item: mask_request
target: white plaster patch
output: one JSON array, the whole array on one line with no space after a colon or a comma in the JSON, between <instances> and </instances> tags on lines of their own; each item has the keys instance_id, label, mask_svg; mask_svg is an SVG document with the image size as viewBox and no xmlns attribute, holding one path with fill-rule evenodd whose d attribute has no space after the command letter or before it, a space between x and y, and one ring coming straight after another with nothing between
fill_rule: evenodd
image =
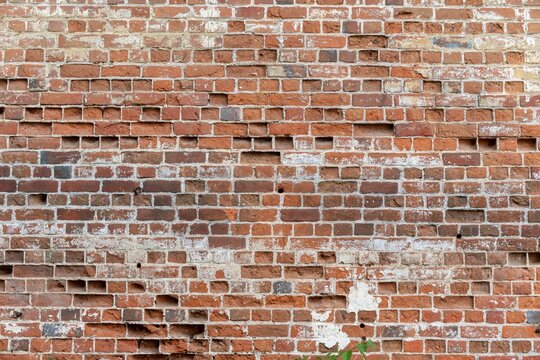
<instances>
[{"instance_id":1,"label":"white plaster patch","mask_svg":"<svg viewBox=\"0 0 540 360\"><path fill-rule=\"evenodd\" d=\"M377 239L373 239L373 245L372 249L376 251L402 251L410 248L410 239L404 240L397 240Z\"/></svg>"},{"instance_id":2,"label":"white plaster patch","mask_svg":"<svg viewBox=\"0 0 540 360\"><path fill-rule=\"evenodd\" d=\"M377 310L380 299L376 298L369 293L369 285L364 282L356 282L349 290L347 307L347 311L351 312L355 312L363 310L367 311L372 310Z\"/></svg>"},{"instance_id":3,"label":"white plaster patch","mask_svg":"<svg viewBox=\"0 0 540 360\"><path fill-rule=\"evenodd\" d=\"M207 21L205 24L205 32L210 33L222 33L227 31L227 24L226 22L216 21Z\"/></svg>"},{"instance_id":4,"label":"white plaster patch","mask_svg":"<svg viewBox=\"0 0 540 360\"><path fill-rule=\"evenodd\" d=\"M312 317L315 321L322 322L327 321L330 315L331 311L330 310L323 313L317 313L316 311L312 312Z\"/></svg>"},{"instance_id":5,"label":"white plaster patch","mask_svg":"<svg viewBox=\"0 0 540 360\"><path fill-rule=\"evenodd\" d=\"M319 176L318 172L312 172L306 171L306 169L302 167L298 167L297 169L296 167L296 175L295 180L300 180L298 181L307 180L318 180Z\"/></svg>"},{"instance_id":6,"label":"white plaster patch","mask_svg":"<svg viewBox=\"0 0 540 360\"><path fill-rule=\"evenodd\" d=\"M411 155L408 157L407 164L409 166L419 166L417 167L426 166L438 166L442 165L440 158L438 156L420 155Z\"/></svg>"},{"instance_id":7,"label":"white plaster patch","mask_svg":"<svg viewBox=\"0 0 540 360\"><path fill-rule=\"evenodd\" d=\"M294 165L305 164L322 165L323 161L322 155L318 154L302 153L292 153L288 154L285 154L283 158L283 165Z\"/></svg>"},{"instance_id":8,"label":"white plaster patch","mask_svg":"<svg viewBox=\"0 0 540 360\"><path fill-rule=\"evenodd\" d=\"M13 323L5 323L4 326L4 330L5 332L9 332L15 334L19 334L26 330L25 329L25 328L17 324Z\"/></svg>"},{"instance_id":9,"label":"white plaster patch","mask_svg":"<svg viewBox=\"0 0 540 360\"><path fill-rule=\"evenodd\" d=\"M331 348L337 344L340 350L344 348L351 342L347 334L341 331L341 330L337 325L333 324L317 324L314 328L316 338L318 342L324 344L327 348Z\"/></svg>"},{"instance_id":10,"label":"white plaster patch","mask_svg":"<svg viewBox=\"0 0 540 360\"><path fill-rule=\"evenodd\" d=\"M494 11L480 11L476 10L475 13L475 17L473 17L477 20L504 20L505 18L504 16Z\"/></svg>"},{"instance_id":11,"label":"white plaster patch","mask_svg":"<svg viewBox=\"0 0 540 360\"><path fill-rule=\"evenodd\" d=\"M369 284L359 281L349 288L349 294L347 297L347 311L352 312L356 312L362 310L377 310L381 301L369 293Z\"/></svg>"},{"instance_id":12,"label":"white plaster patch","mask_svg":"<svg viewBox=\"0 0 540 360\"><path fill-rule=\"evenodd\" d=\"M215 7L207 7L205 8L201 8L199 12L199 16L201 17L208 18L219 18L220 16L220 12L219 8Z\"/></svg>"}]
</instances>

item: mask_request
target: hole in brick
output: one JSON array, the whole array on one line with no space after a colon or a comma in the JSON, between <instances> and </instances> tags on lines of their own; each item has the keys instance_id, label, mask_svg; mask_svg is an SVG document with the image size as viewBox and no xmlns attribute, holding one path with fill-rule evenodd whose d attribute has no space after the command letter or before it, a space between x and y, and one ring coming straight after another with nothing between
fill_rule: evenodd
<instances>
[{"instance_id":1,"label":"hole in brick","mask_svg":"<svg viewBox=\"0 0 540 360\"><path fill-rule=\"evenodd\" d=\"M170 295L158 295L156 298L156 306L163 307L174 307L178 306L178 298L174 296Z\"/></svg>"},{"instance_id":2,"label":"hole in brick","mask_svg":"<svg viewBox=\"0 0 540 360\"><path fill-rule=\"evenodd\" d=\"M360 328L365 328L365 324L363 323L361 323L360 326Z\"/></svg>"},{"instance_id":3,"label":"hole in brick","mask_svg":"<svg viewBox=\"0 0 540 360\"><path fill-rule=\"evenodd\" d=\"M323 150L328 149L332 149L333 147L333 137L320 137L315 139L315 145L316 149Z\"/></svg>"},{"instance_id":4,"label":"hole in brick","mask_svg":"<svg viewBox=\"0 0 540 360\"><path fill-rule=\"evenodd\" d=\"M141 187L137 187L136 189L135 187L134 194L136 195L140 195L142 193L142 189ZM139 264L138 262L137 267L140 267L140 263Z\"/></svg>"},{"instance_id":5,"label":"hole in brick","mask_svg":"<svg viewBox=\"0 0 540 360\"><path fill-rule=\"evenodd\" d=\"M472 294L490 294L490 283L488 282L473 282L471 288Z\"/></svg>"},{"instance_id":6,"label":"hole in brick","mask_svg":"<svg viewBox=\"0 0 540 360\"><path fill-rule=\"evenodd\" d=\"M324 119L328 121L339 121L343 120L343 115L344 117L343 110L341 109L335 108L336 109L332 108L328 109L323 109L324 113ZM324 84L323 87L325 86Z\"/></svg>"},{"instance_id":7,"label":"hole in brick","mask_svg":"<svg viewBox=\"0 0 540 360\"><path fill-rule=\"evenodd\" d=\"M160 344L159 340L149 340L147 339L143 340L139 339L137 343L138 348L139 352L146 353L159 353L159 344Z\"/></svg>"},{"instance_id":8,"label":"hole in brick","mask_svg":"<svg viewBox=\"0 0 540 360\"><path fill-rule=\"evenodd\" d=\"M509 265L526 265L527 263L527 254L525 253L509 253L508 256L508 261Z\"/></svg>"},{"instance_id":9,"label":"hole in brick","mask_svg":"<svg viewBox=\"0 0 540 360\"><path fill-rule=\"evenodd\" d=\"M459 139L458 146L460 151L461 150L476 150L477 148L477 140L475 139Z\"/></svg>"},{"instance_id":10,"label":"hole in brick","mask_svg":"<svg viewBox=\"0 0 540 360\"><path fill-rule=\"evenodd\" d=\"M207 321L208 319L208 312L207 310L195 309L189 311L189 319L192 321Z\"/></svg>"},{"instance_id":11,"label":"hole in brick","mask_svg":"<svg viewBox=\"0 0 540 360\"><path fill-rule=\"evenodd\" d=\"M394 124L355 124L354 127L354 136L366 137L377 136L375 137L388 136L394 136Z\"/></svg>"},{"instance_id":12,"label":"hole in brick","mask_svg":"<svg viewBox=\"0 0 540 360\"><path fill-rule=\"evenodd\" d=\"M202 324L173 324L170 328L170 335L174 336L193 337L197 335L199 335L204 334L205 328L206 327Z\"/></svg>"},{"instance_id":13,"label":"hole in brick","mask_svg":"<svg viewBox=\"0 0 540 360\"><path fill-rule=\"evenodd\" d=\"M141 268L142 266L142 265L139 261L136 265L137 268Z\"/></svg>"},{"instance_id":14,"label":"hole in brick","mask_svg":"<svg viewBox=\"0 0 540 360\"><path fill-rule=\"evenodd\" d=\"M320 252L316 255L318 255L318 262L323 263L335 263L336 261L336 256L334 252Z\"/></svg>"},{"instance_id":15,"label":"hole in brick","mask_svg":"<svg viewBox=\"0 0 540 360\"><path fill-rule=\"evenodd\" d=\"M43 109L41 108L26 108L25 111L25 120L42 120L43 118Z\"/></svg>"},{"instance_id":16,"label":"hole in brick","mask_svg":"<svg viewBox=\"0 0 540 360\"><path fill-rule=\"evenodd\" d=\"M294 147L293 138L291 137L278 137L280 138L275 138L275 149L278 150L284 150L293 149Z\"/></svg>"},{"instance_id":17,"label":"hole in brick","mask_svg":"<svg viewBox=\"0 0 540 360\"><path fill-rule=\"evenodd\" d=\"M100 141L99 137L82 137L81 140L81 147L84 148L88 149L99 148L99 145Z\"/></svg>"},{"instance_id":18,"label":"hole in brick","mask_svg":"<svg viewBox=\"0 0 540 360\"><path fill-rule=\"evenodd\" d=\"M143 110L143 114L142 119L145 120L160 120L161 116L160 112L160 108L144 108Z\"/></svg>"},{"instance_id":19,"label":"hole in brick","mask_svg":"<svg viewBox=\"0 0 540 360\"><path fill-rule=\"evenodd\" d=\"M47 204L47 194L33 194L28 196L28 204L31 206L43 206Z\"/></svg>"},{"instance_id":20,"label":"hole in brick","mask_svg":"<svg viewBox=\"0 0 540 360\"><path fill-rule=\"evenodd\" d=\"M483 151L492 151L497 149L497 139L493 138L489 138L491 139L479 139L478 142L479 149Z\"/></svg>"},{"instance_id":21,"label":"hole in brick","mask_svg":"<svg viewBox=\"0 0 540 360\"><path fill-rule=\"evenodd\" d=\"M79 148L80 137L62 137L62 148L68 148L70 149Z\"/></svg>"},{"instance_id":22,"label":"hole in brick","mask_svg":"<svg viewBox=\"0 0 540 360\"><path fill-rule=\"evenodd\" d=\"M119 142L118 138L114 137L102 137L101 140L101 147L105 149L109 149L118 148Z\"/></svg>"},{"instance_id":23,"label":"hole in brick","mask_svg":"<svg viewBox=\"0 0 540 360\"><path fill-rule=\"evenodd\" d=\"M462 234L457 234L456 237L457 239L461 239L462 238Z\"/></svg>"},{"instance_id":24,"label":"hole in brick","mask_svg":"<svg viewBox=\"0 0 540 360\"><path fill-rule=\"evenodd\" d=\"M88 291L91 292L106 292L106 281L89 281L88 284Z\"/></svg>"},{"instance_id":25,"label":"hole in brick","mask_svg":"<svg viewBox=\"0 0 540 360\"><path fill-rule=\"evenodd\" d=\"M5 108L4 107L0 107L0 117L3 117L5 110Z\"/></svg>"},{"instance_id":26,"label":"hole in brick","mask_svg":"<svg viewBox=\"0 0 540 360\"><path fill-rule=\"evenodd\" d=\"M518 149L521 150L536 150L537 146L537 142L536 139L518 139L517 143L518 145Z\"/></svg>"},{"instance_id":27,"label":"hole in brick","mask_svg":"<svg viewBox=\"0 0 540 360\"><path fill-rule=\"evenodd\" d=\"M145 292L145 288L144 284L140 283L136 283L132 282L134 283L129 283L128 287L128 291L131 292Z\"/></svg>"},{"instance_id":28,"label":"hole in brick","mask_svg":"<svg viewBox=\"0 0 540 360\"><path fill-rule=\"evenodd\" d=\"M251 149L252 143L252 138L243 138L235 137L237 138L233 138L233 148L236 149Z\"/></svg>"},{"instance_id":29,"label":"hole in brick","mask_svg":"<svg viewBox=\"0 0 540 360\"><path fill-rule=\"evenodd\" d=\"M228 101L228 97L227 94L223 94L215 93L214 94L210 94L209 99L209 103L214 106L219 106L217 105L223 106L227 105Z\"/></svg>"},{"instance_id":30,"label":"hole in brick","mask_svg":"<svg viewBox=\"0 0 540 360\"><path fill-rule=\"evenodd\" d=\"M183 148L196 148L198 144L198 138L196 137L184 137L180 138L180 147Z\"/></svg>"},{"instance_id":31,"label":"hole in brick","mask_svg":"<svg viewBox=\"0 0 540 360\"><path fill-rule=\"evenodd\" d=\"M530 266L531 265L540 265L540 253L528 253L528 258Z\"/></svg>"},{"instance_id":32,"label":"hole in brick","mask_svg":"<svg viewBox=\"0 0 540 360\"><path fill-rule=\"evenodd\" d=\"M10 263L17 262L15 263L20 263L24 262L24 251L14 251L6 250L6 252L5 261Z\"/></svg>"},{"instance_id":33,"label":"hole in brick","mask_svg":"<svg viewBox=\"0 0 540 360\"><path fill-rule=\"evenodd\" d=\"M424 92L439 93L442 91L442 83L439 81L424 81Z\"/></svg>"},{"instance_id":34,"label":"hole in brick","mask_svg":"<svg viewBox=\"0 0 540 360\"><path fill-rule=\"evenodd\" d=\"M0 276L11 276L11 275L13 271L13 266L9 265L4 265L0 266Z\"/></svg>"},{"instance_id":35,"label":"hole in brick","mask_svg":"<svg viewBox=\"0 0 540 360\"><path fill-rule=\"evenodd\" d=\"M80 292L86 292L86 281L82 280L68 280L68 289L69 291Z\"/></svg>"},{"instance_id":36,"label":"hole in brick","mask_svg":"<svg viewBox=\"0 0 540 360\"><path fill-rule=\"evenodd\" d=\"M278 188L278 193L283 193L284 191L284 189L282 188Z\"/></svg>"},{"instance_id":37,"label":"hole in brick","mask_svg":"<svg viewBox=\"0 0 540 360\"><path fill-rule=\"evenodd\" d=\"M280 164L281 160L279 152L243 152L241 155L241 162L249 164Z\"/></svg>"},{"instance_id":38,"label":"hole in brick","mask_svg":"<svg viewBox=\"0 0 540 360\"><path fill-rule=\"evenodd\" d=\"M271 150L272 148L272 139L270 138L255 138L254 141L254 148L257 150Z\"/></svg>"}]
</instances>

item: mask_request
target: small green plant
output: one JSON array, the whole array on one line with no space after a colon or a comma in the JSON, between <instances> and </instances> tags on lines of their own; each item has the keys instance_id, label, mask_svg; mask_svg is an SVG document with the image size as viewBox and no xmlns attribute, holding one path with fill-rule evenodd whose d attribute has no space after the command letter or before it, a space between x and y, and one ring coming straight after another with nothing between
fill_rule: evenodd
<instances>
[{"instance_id":1,"label":"small green plant","mask_svg":"<svg viewBox=\"0 0 540 360\"><path fill-rule=\"evenodd\" d=\"M367 340L361 342L357 344L355 348L347 350L342 350L335 353L329 353L321 357L317 357L316 359L325 360L351 360L354 350L357 350L361 354L364 359L366 359L366 354L369 349L376 349L375 343L371 340ZM306 356L302 356L301 360L306 360L309 358Z\"/></svg>"}]
</instances>

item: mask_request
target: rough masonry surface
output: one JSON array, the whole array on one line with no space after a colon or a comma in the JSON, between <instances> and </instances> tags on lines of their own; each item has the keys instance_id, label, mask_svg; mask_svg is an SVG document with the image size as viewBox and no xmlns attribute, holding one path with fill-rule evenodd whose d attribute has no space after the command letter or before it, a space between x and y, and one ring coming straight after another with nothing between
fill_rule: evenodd
<instances>
[{"instance_id":1,"label":"rough masonry surface","mask_svg":"<svg viewBox=\"0 0 540 360\"><path fill-rule=\"evenodd\" d=\"M0 360L282 360L354 346L365 337L377 342L369 360L540 360L540 342L535 331L540 323L540 151L540 0L0 0Z\"/></svg>"}]
</instances>

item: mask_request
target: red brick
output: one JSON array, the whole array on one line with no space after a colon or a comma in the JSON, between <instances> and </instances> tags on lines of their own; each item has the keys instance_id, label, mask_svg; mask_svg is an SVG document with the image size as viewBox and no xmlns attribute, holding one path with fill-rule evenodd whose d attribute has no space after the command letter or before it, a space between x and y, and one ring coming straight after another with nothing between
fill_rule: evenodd
<instances>
[{"instance_id":1,"label":"red brick","mask_svg":"<svg viewBox=\"0 0 540 360\"><path fill-rule=\"evenodd\" d=\"M281 220L287 222L315 222L320 220L320 211L317 209L282 209L281 212Z\"/></svg>"},{"instance_id":2,"label":"red brick","mask_svg":"<svg viewBox=\"0 0 540 360\"><path fill-rule=\"evenodd\" d=\"M79 78L95 78L99 77L100 72L100 68L98 65L82 64L69 64L60 66L60 76L64 77ZM105 73L104 76L108 76Z\"/></svg>"},{"instance_id":3,"label":"red brick","mask_svg":"<svg viewBox=\"0 0 540 360\"><path fill-rule=\"evenodd\" d=\"M538 77L535 35L540 34L539 0L487 5L478 0L446 2L445 6L400 0L357 2L338 0L248 2L78 1L60 7L41 0L38 7L25 0L3 2L0 90L0 359L151 359L280 360L336 354L340 345L331 343L343 331L353 347L365 338L377 342L367 357L382 360L539 360L535 330L539 318L540 154Z\"/></svg>"}]
</instances>

